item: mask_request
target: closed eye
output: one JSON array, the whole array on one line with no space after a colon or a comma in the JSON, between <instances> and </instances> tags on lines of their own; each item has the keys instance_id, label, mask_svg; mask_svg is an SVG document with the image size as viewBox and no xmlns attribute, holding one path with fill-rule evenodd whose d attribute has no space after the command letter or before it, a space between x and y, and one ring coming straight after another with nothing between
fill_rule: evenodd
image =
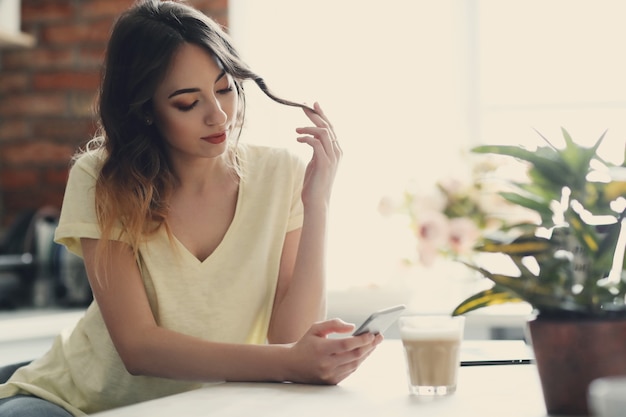
<instances>
[{"instance_id":1,"label":"closed eye","mask_svg":"<svg viewBox=\"0 0 626 417\"><path fill-rule=\"evenodd\" d=\"M194 102L189 105L178 105L177 108L181 111L186 112L191 110L198 104L198 100L195 100Z\"/></svg>"},{"instance_id":2,"label":"closed eye","mask_svg":"<svg viewBox=\"0 0 626 417\"><path fill-rule=\"evenodd\" d=\"M226 94L231 93L234 89L232 85L229 85L228 87L217 91L218 94Z\"/></svg>"}]
</instances>

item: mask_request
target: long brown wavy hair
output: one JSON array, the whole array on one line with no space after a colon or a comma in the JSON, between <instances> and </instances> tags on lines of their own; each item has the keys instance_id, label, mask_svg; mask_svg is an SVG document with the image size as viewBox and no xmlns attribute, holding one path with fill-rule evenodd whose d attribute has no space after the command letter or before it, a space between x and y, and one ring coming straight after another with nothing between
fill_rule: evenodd
<instances>
[{"instance_id":1,"label":"long brown wavy hair","mask_svg":"<svg viewBox=\"0 0 626 417\"><path fill-rule=\"evenodd\" d=\"M166 221L169 208L169 200L175 185L175 178L170 166L166 144L154 124L146 123L146 118L152 116L152 99L158 84L162 81L177 49L186 43L202 47L219 61L226 72L233 77L239 99L235 125L239 128L237 140L245 117L245 97L242 82L252 79L267 96L281 104L309 108L305 105L279 98L269 91L264 81L243 62L225 31L214 21L199 11L179 1L141 0L120 16L114 25L106 53L97 108L99 116L97 136L88 145L89 150L104 149L104 160L96 185L96 211L101 233L97 259L108 259L105 242L111 239L123 240L129 243L136 257L142 240L164 225L172 238ZM229 150L229 160L237 173L236 143ZM115 230L121 230L120 235L113 236Z\"/></svg>"}]
</instances>

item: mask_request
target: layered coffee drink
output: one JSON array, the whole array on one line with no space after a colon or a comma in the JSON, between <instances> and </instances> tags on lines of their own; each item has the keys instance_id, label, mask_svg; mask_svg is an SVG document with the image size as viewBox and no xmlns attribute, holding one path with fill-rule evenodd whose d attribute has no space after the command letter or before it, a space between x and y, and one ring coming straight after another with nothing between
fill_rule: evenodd
<instances>
[{"instance_id":1,"label":"layered coffee drink","mask_svg":"<svg viewBox=\"0 0 626 417\"><path fill-rule=\"evenodd\" d=\"M420 316L401 318L400 327L402 340L406 358L410 392L419 395L445 395L453 393L456 389L457 375L460 364L460 345L462 338L464 321L462 317L455 318L444 316L440 318Z\"/></svg>"},{"instance_id":2,"label":"layered coffee drink","mask_svg":"<svg viewBox=\"0 0 626 417\"><path fill-rule=\"evenodd\" d=\"M418 386L442 386L451 387L456 384L457 372L459 365L459 352L460 342L457 338L451 339L425 339L403 340L407 360L408 372L411 385Z\"/></svg>"}]
</instances>

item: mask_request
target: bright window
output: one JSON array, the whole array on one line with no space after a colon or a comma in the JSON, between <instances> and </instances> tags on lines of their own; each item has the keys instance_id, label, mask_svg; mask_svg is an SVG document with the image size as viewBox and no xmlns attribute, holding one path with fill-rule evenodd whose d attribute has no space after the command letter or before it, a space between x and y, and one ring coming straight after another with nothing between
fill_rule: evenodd
<instances>
[{"instance_id":1,"label":"bright window","mask_svg":"<svg viewBox=\"0 0 626 417\"><path fill-rule=\"evenodd\" d=\"M444 175L463 175L463 153L473 144L527 143L530 147L541 143L533 127L560 145L560 127L566 127L577 141L592 143L608 128L602 155L615 162L623 160L626 131L626 65L622 52L626 29L622 21L626 13L626 3L621 0L578 1L574 0L527 0L523 2L496 0L390 0L383 3L365 0L229 0L231 32L244 58L277 94L293 100L319 101L335 125L345 156L334 192L329 255L330 286L335 288L385 282L390 279L399 254L412 244L395 237L376 209L382 196L401 192L411 178L426 188ZM249 99L248 123L241 140L290 147L307 158L310 150L295 141L295 128L308 122L300 111L271 103L250 83L247 88Z\"/></svg>"}]
</instances>

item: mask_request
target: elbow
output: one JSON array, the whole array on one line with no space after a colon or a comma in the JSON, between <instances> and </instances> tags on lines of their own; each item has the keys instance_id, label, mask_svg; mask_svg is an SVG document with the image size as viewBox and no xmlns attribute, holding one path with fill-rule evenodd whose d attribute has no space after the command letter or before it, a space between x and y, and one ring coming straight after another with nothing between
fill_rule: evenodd
<instances>
[{"instance_id":1,"label":"elbow","mask_svg":"<svg viewBox=\"0 0 626 417\"><path fill-rule=\"evenodd\" d=\"M148 366L146 359L149 357L148 350L144 343L138 342L133 343L124 343L116 346L117 353L120 358L123 365L129 374L135 376L151 376L151 372Z\"/></svg>"},{"instance_id":2,"label":"elbow","mask_svg":"<svg viewBox=\"0 0 626 417\"><path fill-rule=\"evenodd\" d=\"M137 376L146 376L146 372L140 359L140 355L125 350L120 352L118 349L118 353L123 364L126 370L130 375Z\"/></svg>"},{"instance_id":3,"label":"elbow","mask_svg":"<svg viewBox=\"0 0 626 417\"><path fill-rule=\"evenodd\" d=\"M148 375L143 368L138 362L137 360L133 360L123 359L123 363L127 372L128 373L133 376L148 376Z\"/></svg>"}]
</instances>

